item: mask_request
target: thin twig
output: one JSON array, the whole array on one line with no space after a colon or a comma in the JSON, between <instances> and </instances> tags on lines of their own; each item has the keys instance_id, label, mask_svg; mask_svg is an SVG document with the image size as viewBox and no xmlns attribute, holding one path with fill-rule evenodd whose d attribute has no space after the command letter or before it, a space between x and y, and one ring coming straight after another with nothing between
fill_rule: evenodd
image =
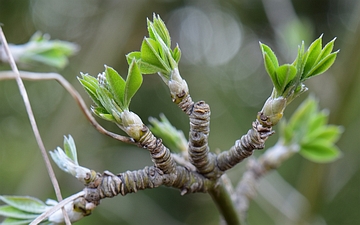
<instances>
[{"instance_id":1,"label":"thin twig","mask_svg":"<svg viewBox=\"0 0 360 225\"><path fill-rule=\"evenodd\" d=\"M71 84L63 77L59 74L55 73L36 73L32 72L20 71L20 78L28 80L55 80L59 82L73 98L76 102L85 116L96 129L101 133L123 142L125 143L134 144L134 140L128 137L116 134L108 131L100 125L92 115L84 101L81 96ZM10 71L0 71L0 80L5 79L14 79L17 75Z\"/></svg>"},{"instance_id":2,"label":"thin twig","mask_svg":"<svg viewBox=\"0 0 360 225\"><path fill-rule=\"evenodd\" d=\"M18 86L25 105L32 129L44 160L46 165L47 170L49 175L56 194L56 196L59 202L63 199L62 198L58 182L57 181L44 145L41 138L36 122L30 103L25 87L21 78L17 67L13 57L10 51L4 34L0 25L0 38L5 51L8 56L9 63L12 69L16 75L15 78ZM66 224L71 225L69 218L63 207L62 209Z\"/></svg>"},{"instance_id":3,"label":"thin twig","mask_svg":"<svg viewBox=\"0 0 360 225\"><path fill-rule=\"evenodd\" d=\"M85 192L83 191L81 191L77 193L73 195L72 195L65 199L60 202L53 207L48 210L47 211L43 213L30 223L29 225L36 225L38 224L50 216L61 208L64 208L65 205L76 199L85 195Z\"/></svg>"}]
</instances>

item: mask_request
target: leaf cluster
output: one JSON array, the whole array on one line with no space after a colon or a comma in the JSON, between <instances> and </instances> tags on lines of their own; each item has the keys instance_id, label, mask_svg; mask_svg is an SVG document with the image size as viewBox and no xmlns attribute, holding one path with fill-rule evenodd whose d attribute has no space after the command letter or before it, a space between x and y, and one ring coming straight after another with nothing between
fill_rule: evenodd
<instances>
[{"instance_id":1,"label":"leaf cluster","mask_svg":"<svg viewBox=\"0 0 360 225\"><path fill-rule=\"evenodd\" d=\"M145 37L143 40L140 51L135 51L128 54L127 57L128 63L135 59L138 63L142 74L151 74L158 73L162 75L164 79L168 81L170 78L171 71L178 68L178 63L181 57L181 53L180 49L178 45L173 49L171 49L171 39L168 30L159 15L154 14L152 23L148 18L147 25L149 37Z\"/></svg>"},{"instance_id":2,"label":"leaf cluster","mask_svg":"<svg viewBox=\"0 0 360 225\"><path fill-rule=\"evenodd\" d=\"M140 87L143 81L142 75L139 68L138 63L134 60L130 63L128 73L126 81L121 77L119 73L112 68L105 65L105 73L99 74L97 79L87 74L81 73L81 77L78 78L80 82L95 104L92 110L95 114L101 118L109 121L121 123L121 118L120 113L126 110L129 110L129 107L131 100Z\"/></svg>"},{"instance_id":3,"label":"leaf cluster","mask_svg":"<svg viewBox=\"0 0 360 225\"><path fill-rule=\"evenodd\" d=\"M273 83L275 91L275 98L282 96L288 99L289 104L293 99L306 90L304 85L302 84L305 80L323 73L331 67L334 62L339 51L332 52L334 46L335 38L323 47L322 46L322 36L321 36L313 42L305 52L304 41L298 48L298 52L297 57L293 63L280 65L276 56L269 46L262 43L259 44L263 55L265 68Z\"/></svg>"},{"instance_id":4,"label":"leaf cluster","mask_svg":"<svg viewBox=\"0 0 360 225\"><path fill-rule=\"evenodd\" d=\"M298 145L300 148L299 152L301 155L309 160L320 163L329 162L336 160L341 156L341 152L334 143L338 140L342 132L342 127L334 125L327 125L329 115L326 110L320 111L318 108L318 103L314 98L310 97L299 106L288 122L282 122L280 131L282 140L285 145Z\"/></svg>"},{"instance_id":5,"label":"leaf cluster","mask_svg":"<svg viewBox=\"0 0 360 225\"><path fill-rule=\"evenodd\" d=\"M18 62L29 64L40 63L54 67L59 68L64 68L68 63L68 57L74 54L78 51L78 47L76 44L69 42L57 40L50 40L49 35L43 35L39 32L36 32L31 38L28 43L21 45L16 46L20 51L18 58ZM17 58L16 56L13 57Z\"/></svg>"},{"instance_id":6,"label":"leaf cluster","mask_svg":"<svg viewBox=\"0 0 360 225\"><path fill-rule=\"evenodd\" d=\"M0 224L5 225L26 225L30 223L37 217L42 213L49 209L51 207L40 200L33 197L25 196L0 196L0 200L7 204L0 207L0 215L7 218Z\"/></svg>"}]
</instances>

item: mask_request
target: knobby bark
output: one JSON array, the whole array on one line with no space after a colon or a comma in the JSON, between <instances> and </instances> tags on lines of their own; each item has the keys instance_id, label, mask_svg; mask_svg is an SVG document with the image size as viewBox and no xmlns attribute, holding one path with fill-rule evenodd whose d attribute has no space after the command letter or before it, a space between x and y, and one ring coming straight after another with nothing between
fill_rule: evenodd
<instances>
[{"instance_id":1,"label":"knobby bark","mask_svg":"<svg viewBox=\"0 0 360 225\"><path fill-rule=\"evenodd\" d=\"M241 198L234 197L236 192L232 192L231 188L227 188L221 177L228 169L230 169L247 157L251 156L254 150L264 148L264 144L267 139L273 132L270 127L264 127L256 120L252 123L252 128L235 143L230 149L219 154L211 153L208 144L208 138L210 130L210 107L203 101L194 103L189 95L182 98L178 105L189 117L190 125L189 143L188 145L189 161L194 167L191 168L186 166L177 164L169 149L163 145L162 140L155 137L148 128L144 125L142 130L144 134L136 144L140 147L148 150L153 161L154 165L135 171L129 171L115 175L107 170L103 174L98 173L93 181L88 183L85 189L85 197L87 201L99 204L100 200L104 198L110 198L119 195L124 195L148 188L155 188L161 185L175 188L180 190L182 195L189 193L202 192L206 192L210 194L217 206L227 224L240 224L240 214L242 205L237 202L241 201Z\"/></svg>"}]
</instances>

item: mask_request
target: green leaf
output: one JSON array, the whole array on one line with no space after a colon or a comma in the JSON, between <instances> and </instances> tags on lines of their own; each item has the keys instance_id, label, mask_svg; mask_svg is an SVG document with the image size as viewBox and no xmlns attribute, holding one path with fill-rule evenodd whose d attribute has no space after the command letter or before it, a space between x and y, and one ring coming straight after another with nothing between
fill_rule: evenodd
<instances>
[{"instance_id":1,"label":"green leaf","mask_svg":"<svg viewBox=\"0 0 360 225\"><path fill-rule=\"evenodd\" d=\"M308 160L319 163L324 163L331 162L341 157L341 153L337 148L337 147L331 145L329 142L325 141L316 141L318 142L309 143L305 145L302 145L299 153Z\"/></svg>"},{"instance_id":2,"label":"green leaf","mask_svg":"<svg viewBox=\"0 0 360 225\"><path fill-rule=\"evenodd\" d=\"M338 52L339 51L332 53L331 54L327 56L311 69L306 76L306 79L311 77L314 76L319 75L323 73L331 67L335 60Z\"/></svg>"},{"instance_id":3,"label":"green leaf","mask_svg":"<svg viewBox=\"0 0 360 225\"><path fill-rule=\"evenodd\" d=\"M148 18L148 25L149 37L155 40L160 41L159 38L163 41L168 48L170 48L171 44L171 39L167 28L165 24L161 19L159 15L156 16L154 13L153 18L153 22L151 22Z\"/></svg>"},{"instance_id":4,"label":"green leaf","mask_svg":"<svg viewBox=\"0 0 360 225\"><path fill-rule=\"evenodd\" d=\"M141 52L131 52L127 56L126 55L129 66L133 60L137 60L136 61L139 67L142 74L152 74L156 73L161 70L161 69L157 67L152 65L152 64L145 62L141 60Z\"/></svg>"},{"instance_id":5,"label":"green leaf","mask_svg":"<svg viewBox=\"0 0 360 225\"><path fill-rule=\"evenodd\" d=\"M320 112L312 117L309 122L309 132L311 132L317 130L319 128L321 128L327 124L329 114L327 110L322 110L324 111Z\"/></svg>"},{"instance_id":6,"label":"green leaf","mask_svg":"<svg viewBox=\"0 0 360 225\"><path fill-rule=\"evenodd\" d=\"M3 221L2 221L1 225L26 225L30 224L33 220L34 219L19 219L11 218L7 218Z\"/></svg>"},{"instance_id":7,"label":"green leaf","mask_svg":"<svg viewBox=\"0 0 360 225\"><path fill-rule=\"evenodd\" d=\"M280 90L281 89L276 77L276 70L279 66L279 64L276 56L272 50L271 49L271 48L264 44L260 43L261 50L263 55L265 68L271 79L274 85L276 90Z\"/></svg>"},{"instance_id":8,"label":"green leaf","mask_svg":"<svg viewBox=\"0 0 360 225\"><path fill-rule=\"evenodd\" d=\"M47 205L41 201L35 198L28 196L6 196L2 195L1 197L0 195L0 200L9 205L17 209L30 213L42 213L48 209Z\"/></svg>"},{"instance_id":9,"label":"green leaf","mask_svg":"<svg viewBox=\"0 0 360 225\"><path fill-rule=\"evenodd\" d=\"M329 125L325 127L323 127L321 128L308 133L307 138L310 141L319 140L323 140L331 143L335 143L339 138L342 132L342 131L341 127L333 125Z\"/></svg>"},{"instance_id":10,"label":"green leaf","mask_svg":"<svg viewBox=\"0 0 360 225\"><path fill-rule=\"evenodd\" d=\"M161 55L164 55L161 47L159 43L154 40L149 38L145 38L143 41L141 48L141 57L142 61L147 63L157 68L158 70L157 72L167 73L171 71L171 70L168 65L166 65Z\"/></svg>"},{"instance_id":11,"label":"green leaf","mask_svg":"<svg viewBox=\"0 0 360 225\"><path fill-rule=\"evenodd\" d=\"M78 77L78 79L80 83L83 87L88 95L89 95L91 99L97 106L101 106L101 103L98 98L96 90L99 88L98 82L96 86L93 82L94 81L89 78L92 76L81 74L83 77L83 78ZM94 78L96 82L98 81Z\"/></svg>"},{"instance_id":12,"label":"green leaf","mask_svg":"<svg viewBox=\"0 0 360 225\"><path fill-rule=\"evenodd\" d=\"M101 102L101 106L106 109L106 111L112 114L112 112L116 110L114 106L112 101L113 97L111 93L105 88L103 87L99 87L99 90L98 88L97 93L99 97L99 101Z\"/></svg>"},{"instance_id":13,"label":"green leaf","mask_svg":"<svg viewBox=\"0 0 360 225\"><path fill-rule=\"evenodd\" d=\"M109 85L111 92L113 95L115 101L121 108L125 108L126 102L125 98L124 100L125 87L126 83L124 79L112 68L108 66L105 66L105 71L106 79Z\"/></svg>"},{"instance_id":14,"label":"green leaf","mask_svg":"<svg viewBox=\"0 0 360 225\"><path fill-rule=\"evenodd\" d=\"M136 61L140 61L141 59L141 52L139 51L133 51L135 52L131 52L126 55L126 58L127 60L129 66L135 58Z\"/></svg>"},{"instance_id":15,"label":"green leaf","mask_svg":"<svg viewBox=\"0 0 360 225\"><path fill-rule=\"evenodd\" d=\"M149 122L151 123L150 129L156 137L158 137L162 139L164 144L170 149L174 152L186 152L188 147L187 141L182 131L181 130L177 130L169 121L165 116L164 114L160 114L160 120L157 119L152 117L149 118Z\"/></svg>"},{"instance_id":16,"label":"green leaf","mask_svg":"<svg viewBox=\"0 0 360 225\"><path fill-rule=\"evenodd\" d=\"M308 73L312 68L315 64L318 57L321 52L322 46L322 36L321 36L313 42L309 47L305 55L304 54L304 59L303 61L305 64L303 73L301 79L302 80L306 79L306 78L308 75Z\"/></svg>"},{"instance_id":17,"label":"green leaf","mask_svg":"<svg viewBox=\"0 0 360 225\"><path fill-rule=\"evenodd\" d=\"M304 41L302 41L301 46L298 46L298 53L297 57L293 63L294 67L295 66L297 70L296 78L297 76L297 81L300 81L301 77L302 72L303 74L304 67L305 65L303 61L304 55Z\"/></svg>"},{"instance_id":18,"label":"green leaf","mask_svg":"<svg viewBox=\"0 0 360 225\"><path fill-rule=\"evenodd\" d=\"M336 39L335 37L334 39L330 41L330 42L325 45L325 47L324 47L319 55L317 60L315 64L316 64L331 53L333 49L334 43Z\"/></svg>"},{"instance_id":19,"label":"green leaf","mask_svg":"<svg viewBox=\"0 0 360 225\"><path fill-rule=\"evenodd\" d=\"M108 121L115 122L116 122L115 118L108 112L102 107L95 107L91 108L92 112L99 117Z\"/></svg>"},{"instance_id":20,"label":"green leaf","mask_svg":"<svg viewBox=\"0 0 360 225\"><path fill-rule=\"evenodd\" d=\"M124 103L125 109L128 109L129 105L130 105L131 99L135 94L137 92L141 85L143 80L142 75L138 66L138 65L135 60L133 60L129 67L128 75L127 77L125 89L124 98Z\"/></svg>"},{"instance_id":21,"label":"green leaf","mask_svg":"<svg viewBox=\"0 0 360 225\"><path fill-rule=\"evenodd\" d=\"M4 206L0 206L0 215L4 217L7 217L19 219L34 219L40 215L41 214L29 213L28 213L24 211L18 209L8 205L2 205Z\"/></svg>"},{"instance_id":22,"label":"green leaf","mask_svg":"<svg viewBox=\"0 0 360 225\"><path fill-rule=\"evenodd\" d=\"M78 164L77 155L76 146L74 141L71 135L69 135L68 139L65 135L64 140L64 149L65 153L69 158L73 160L73 161L76 165L80 165Z\"/></svg>"},{"instance_id":23,"label":"green leaf","mask_svg":"<svg viewBox=\"0 0 360 225\"><path fill-rule=\"evenodd\" d=\"M278 81L279 87L280 87L278 91L280 95L281 94L285 91L286 86L294 79L297 73L297 70L295 66L288 64L284 64L276 69L276 77Z\"/></svg>"},{"instance_id":24,"label":"green leaf","mask_svg":"<svg viewBox=\"0 0 360 225\"><path fill-rule=\"evenodd\" d=\"M174 60L178 63L179 63L181 56L181 51L178 45L176 45L176 46L172 52L172 56Z\"/></svg>"},{"instance_id":25,"label":"green leaf","mask_svg":"<svg viewBox=\"0 0 360 225\"><path fill-rule=\"evenodd\" d=\"M94 77L87 74L80 73L82 77L82 79L83 79L88 82L91 87L95 90L98 88L99 84L98 85L98 80Z\"/></svg>"}]
</instances>

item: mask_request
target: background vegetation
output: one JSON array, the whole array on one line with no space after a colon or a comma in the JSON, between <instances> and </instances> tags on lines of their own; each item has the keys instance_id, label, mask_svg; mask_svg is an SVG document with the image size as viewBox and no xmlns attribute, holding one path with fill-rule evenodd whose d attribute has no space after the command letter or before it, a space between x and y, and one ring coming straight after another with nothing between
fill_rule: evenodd
<instances>
[{"instance_id":1,"label":"background vegetation","mask_svg":"<svg viewBox=\"0 0 360 225\"><path fill-rule=\"evenodd\" d=\"M307 84L310 90L319 100L322 108L328 108L332 114L330 123L343 125L346 130L338 144L344 156L334 163L321 165L310 162L298 156L293 157L259 184L259 194L250 206L249 219L252 224L288 224L290 220L297 224L360 224L359 206L360 202L360 169L359 136L360 56L358 50L360 46L360 2L355 0L278 1L274 0L228 0L224 1L206 0L185 1L167 0L108 0L104 1L88 0L46 0L12 1L0 0L0 21L9 43L26 43L33 33L38 30L51 35L52 39L60 39L77 43L81 48L78 54L71 58L69 66L59 72L77 88L90 105L90 100L76 79L80 71L96 75L104 70L103 64L111 65L124 76L128 70L125 54L138 49L143 38L147 33L145 17L152 18L153 11L160 14L170 31L174 43L179 43L182 53L180 68L183 78L187 80L194 101L202 99L211 105L212 113L210 143L212 150L225 150L232 146L234 141L248 130L271 90L271 82L264 69L258 41L268 44L277 54L281 63L288 62L295 58L298 44L304 39L306 45L324 33L324 44L336 36L335 49L342 49L335 64L326 74L312 79ZM151 163L147 151L123 144L97 133L85 119L71 97L54 81L25 82L45 146L50 150L62 145L64 135L71 134L76 140L80 163L98 171L109 170L115 173L142 168ZM55 197L52 187L34 137L15 81L0 81L0 194L31 195L44 200ZM157 189L142 191L136 194L104 200L91 216L82 220L77 224L145 224L218 224L218 213L209 196L201 194L194 194L181 197L177 190L162 187ZM162 111L172 123L187 135L188 120L171 101L166 87L156 75L144 76L144 84L132 101L132 110L140 115L145 122L149 116L157 117ZM82 186L72 177L55 168L64 197L81 190ZM237 182L245 169L245 162L229 172L232 181ZM21 65L20 69L35 71L53 71L53 69L31 65ZM285 118L289 116L298 104L306 97L308 93L293 102L285 113ZM278 139L275 134L267 143L268 148ZM104 126L113 131L119 131L116 127L104 122ZM8 65L0 63L0 70L10 69Z\"/></svg>"}]
</instances>

